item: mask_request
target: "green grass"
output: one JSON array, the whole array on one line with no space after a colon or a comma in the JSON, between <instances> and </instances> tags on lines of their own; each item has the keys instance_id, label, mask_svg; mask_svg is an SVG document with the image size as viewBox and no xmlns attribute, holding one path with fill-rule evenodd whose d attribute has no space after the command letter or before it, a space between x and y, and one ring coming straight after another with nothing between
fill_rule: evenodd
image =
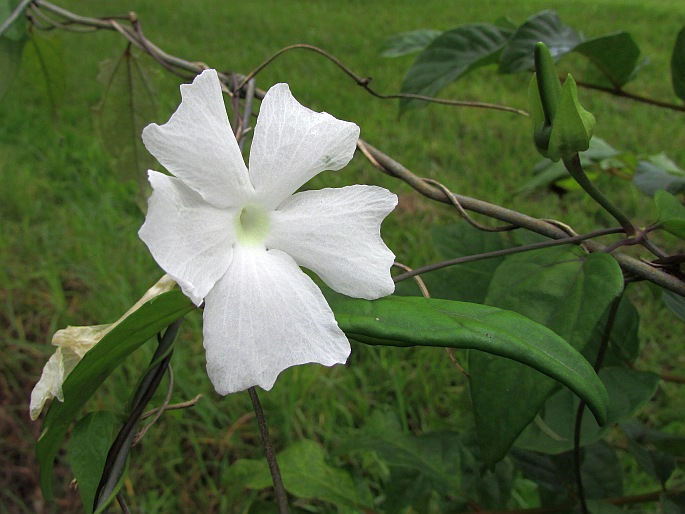
<instances>
[{"instance_id":1,"label":"green grass","mask_svg":"<svg viewBox=\"0 0 685 514\"><path fill-rule=\"evenodd\" d=\"M61 34L66 70L64 95L55 120L42 90L29 73L22 73L0 105L0 298L2 304L0 388L4 411L0 436L1 500L10 512L72 512L79 495L68 488L70 476L60 467L58 489L61 501L55 509L42 505L36 486L36 464L31 449L40 427L28 421L28 395L51 349L49 342L54 331L69 324L96 324L114 320L162 274L136 235L143 220L132 185L120 183L96 133L91 109L98 103L104 87L96 79L100 61L117 58L126 45L115 32L90 34ZM593 36L621 29L632 32L650 62L629 90L670 102L669 52L685 12L682 2L603 1L447 2L437 0L384 2L202 1L135 2L123 0L93 3L79 0L59 4L92 17L136 10L147 36L167 52L224 70L248 72L281 47L304 42L327 49L359 74L373 77L372 86L381 93L395 93L412 58L384 59L377 54L385 37L423 27L446 29L462 23L494 20L504 14L519 22L543 8L557 9L563 21ZM361 125L362 137L421 175L441 180L454 191L536 215L561 219L581 231L612 223L578 192L559 197L543 192L525 197L513 195L539 159L530 140L528 120L510 113L433 106L397 117L397 103L372 98L329 62L311 52L296 50L280 57L257 77L258 88L287 81L300 102ZM443 352L432 349L384 350L356 345L347 367L304 366L285 371L272 391L261 395L278 449L306 437L331 448L353 428L361 426L374 411L390 407L406 429L415 433L442 428L467 428L470 423L468 386ZM239 458L258 458L261 453L257 429L247 394L218 397L205 375L199 315L194 312L185 323L173 361L175 380L172 403L204 395L194 408L166 414L148 434L132 459L131 474L125 485L133 512L239 512L226 503L232 486L223 478L228 464ZM384 225L384 237L400 261L415 266L436 260L428 232L431 225L455 220L454 211L419 197L407 186L382 175L359 156L344 171L320 175L311 187L338 186L359 182L386 186L400 195L400 205ZM581 91L581 101L598 119L597 134L614 146L641 154L665 153L685 165L685 126L682 115L592 92ZM682 370L682 325L678 328L644 287L635 297L645 307L642 328L646 349L643 366L658 369L670 361L673 373ZM495 76L492 70L482 70L445 89L444 97L502 103L526 109L527 76ZM120 411L151 352L145 348L109 379L90 407ZM599 184L641 224L653 219L652 207L628 183L604 176ZM648 413L659 422L683 429L681 390L666 386ZM156 74L159 110L156 122L164 122L179 103L178 79L162 73ZM570 58L561 67L582 76L586 65ZM241 505L266 497L261 493L244 493ZM330 506L313 503L314 512L329 512ZM526 482L520 481L519 496L528 497Z\"/></svg>"}]
</instances>

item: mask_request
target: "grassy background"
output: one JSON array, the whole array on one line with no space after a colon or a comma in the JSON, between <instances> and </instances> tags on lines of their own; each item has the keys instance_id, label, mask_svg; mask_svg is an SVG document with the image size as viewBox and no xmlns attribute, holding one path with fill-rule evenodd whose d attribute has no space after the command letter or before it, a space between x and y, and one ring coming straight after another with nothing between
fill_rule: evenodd
<instances>
[{"instance_id":1,"label":"grassy background","mask_svg":"<svg viewBox=\"0 0 685 514\"><path fill-rule=\"evenodd\" d=\"M96 79L101 60L117 58L126 45L115 32L59 35L66 65L66 87L56 115L52 111L41 86L29 72L22 72L0 106L0 330L0 512L73 512L79 500L64 469L58 473L60 497L56 506L44 505L37 487L33 443L41 428L28 420L28 395L51 351L51 333L64 326L102 323L116 319L161 273L136 234L143 217L136 203L134 185L120 183L96 133L91 109L99 102L104 87ZM385 37L419 28L445 29L467 22L492 21L504 14L518 22L547 7L557 10L563 21L592 36L623 29L632 33L650 62L629 91L675 102L670 86L669 57L675 35L685 19L685 6L679 1L481 1L477 2L411 1L270 1L225 3L219 0L150 2L70 0L59 5L91 17L136 10L148 38L170 53L224 70L249 71L282 46L305 42L327 49L360 74L373 77L372 86L383 93L397 92L412 58L383 59L378 52ZM259 75L256 83L262 88L286 80L301 103L360 124L363 137L422 176L439 179L453 190L535 215L560 219L581 231L611 223L582 194L517 196L513 194L538 160L530 141L528 119L505 113L434 106L397 118L397 103L372 98L330 63L310 52L296 51L282 56ZM391 406L407 429L416 432L443 427L457 428L469 424L467 386L443 352L426 349L381 351L357 345L348 365L329 369L312 365L284 371L273 391L261 395L279 449L302 437L330 444L382 407ZM204 394L193 410L165 414L136 451L127 488L134 512L228 512L227 495L231 487L222 478L229 461L261 455L255 422L246 393L223 398L214 393L205 374L198 315L190 315L174 358L175 386L172 403ZM581 92L581 101L598 119L597 134L616 147L650 155L665 150L676 162L685 163L685 126L682 115L596 93ZM383 227L386 240L402 262L415 266L435 259L426 228L455 219L451 210L425 201L406 186L381 175L360 157L344 170L314 179L313 187L336 186L359 182L383 185L400 194L401 204ZM680 332L660 310L646 287L635 293L645 310L642 326L648 364L682 366ZM445 97L503 103L526 109L527 76L495 76L491 69L477 72L443 91ZM110 379L90 407L120 411L149 355L144 349ZM627 183L606 176L599 182L643 224L655 216L646 200ZM179 103L178 79L159 72L158 122L164 122ZM662 423L682 423L682 402L671 400L648 414ZM582 77L586 64L569 58L561 65ZM253 498L247 493L240 501L246 506Z\"/></svg>"}]
</instances>

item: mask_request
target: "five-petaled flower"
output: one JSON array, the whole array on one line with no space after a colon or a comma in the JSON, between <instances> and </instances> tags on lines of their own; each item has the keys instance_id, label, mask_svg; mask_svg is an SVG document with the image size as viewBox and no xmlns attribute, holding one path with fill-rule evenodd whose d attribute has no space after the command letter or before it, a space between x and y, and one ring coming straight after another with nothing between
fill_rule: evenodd
<instances>
[{"instance_id":1,"label":"five-petaled flower","mask_svg":"<svg viewBox=\"0 0 685 514\"><path fill-rule=\"evenodd\" d=\"M144 145L174 177L149 170L149 178L153 188L146 219L139 233L160 266L177 281L186 295L198 306L204 301L203 332L208 374L217 392L227 394L257 385L269 390L280 372L293 365L315 362L328 366L346 361L351 349L320 289L299 266L312 270L333 290L356 298L374 299L391 294L395 290L389 271L395 257L380 237L380 224L397 203L397 196L380 187L360 185L295 193L303 184L323 170L341 170L353 157L360 130L356 125L306 108L294 100L286 83L270 88L263 100L253 136L247 170L229 124L216 71L207 69L189 85L181 85L182 104L165 125L150 124L143 132Z\"/></svg>"}]
</instances>

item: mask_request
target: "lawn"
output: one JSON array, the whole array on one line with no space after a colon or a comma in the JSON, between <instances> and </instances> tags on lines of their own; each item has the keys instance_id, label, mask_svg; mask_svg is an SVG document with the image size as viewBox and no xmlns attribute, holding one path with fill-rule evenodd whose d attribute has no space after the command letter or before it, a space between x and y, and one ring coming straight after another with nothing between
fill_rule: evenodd
<instances>
[{"instance_id":1,"label":"lawn","mask_svg":"<svg viewBox=\"0 0 685 514\"><path fill-rule=\"evenodd\" d=\"M75 512L80 501L64 464L57 471L57 505L45 505L38 488L34 445L41 423L28 421L28 396L51 352L51 334L63 326L107 323L116 319L163 274L136 234L144 219L135 181L123 180L116 161L104 150L112 135L102 132L96 109L105 87L97 78L103 60L118 59L127 45L117 32L75 33L52 31L64 61L63 85L50 93L29 68L23 68L0 104L0 400L0 512ZM282 47L303 42L327 50L359 75L372 77L371 87L384 94L396 93L413 56L390 59L379 56L385 38L417 28L447 29L464 23L493 21L505 15L518 23L542 9L555 9L563 21L590 36L621 30L631 32L649 61L628 91L668 102L678 102L670 87L669 56L675 37L685 18L685 5L678 1L463 1L315 1L202 2L64 1L58 4L77 13L95 17L135 10L147 37L166 52L225 71L249 72ZM295 49L279 57L257 76L257 87L264 89L277 82L288 82L297 100L310 107L359 124L362 137L421 176L439 180L456 192L540 217L560 219L582 233L612 223L581 192L516 194L540 159L531 141L529 119L509 113L434 105L398 116L397 101L374 98L319 54ZM277 450L304 439L320 443L336 467L364 470L372 491L379 491L388 471L380 460L334 453L337 445L379 412L396 419L402 433L418 434L441 429L467 430L473 425L468 382L444 352L435 348L383 349L355 344L347 366L290 368L280 376L273 391L260 393ZM261 457L257 424L246 392L220 398L207 379L201 339L201 316L194 311L184 323L172 364L174 375L172 404L203 395L193 408L165 413L134 451L129 475L124 485L133 512L249 512L268 512L269 493L232 487L229 465L239 459ZM426 200L405 184L382 174L359 155L342 171L324 173L307 185L313 189L361 183L382 185L398 194L401 203L382 228L385 240L400 261L413 267L439 260L431 240L430 227L457 222L455 210ZM644 156L664 152L679 165L685 166L685 114L581 89L581 103L598 118L596 133L616 148ZM639 367L683 374L682 324L664 310L652 288L640 286L631 289L632 298L644 309L641 327L643 350ZM498 75L485 68L444 89L442 97L504 104L527 110L528 74ZM107 381L89 407L121 412L153 349L144 347ZM653 208L628 181L604 174L597 181L639 224L654 218ZM662 383L658 401L641 416L683 433L682 386ZM178 79L141 57L156 87L156 116L148 122L165 122L180 101ZM510 509L536 507L537 493L529 481L517 475ZM626 490L635 493L655 489L638 471L627 473ZM330 503L299 500L300 512L338 512ZM581 59L567 58L559 67L581 77L588 67ZM166 378L152 404L160 404L168 386Z\"/></svg>"}]
</instances>

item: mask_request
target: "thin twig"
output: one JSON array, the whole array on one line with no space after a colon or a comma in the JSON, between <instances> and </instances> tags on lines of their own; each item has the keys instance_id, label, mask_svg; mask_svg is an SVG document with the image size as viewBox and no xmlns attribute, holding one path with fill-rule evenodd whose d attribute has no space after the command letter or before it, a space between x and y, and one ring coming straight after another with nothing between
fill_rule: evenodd
<instances>
[{"instance_id":1,"label":"thin twig","mask_svg":"<svg viewBox=\"0 0 685 514\"><path fill-rule=\"evenodd\" d=\"M116 495L117 502L118 502L123 514L132 514L127 504L123 495L119 493L119 494Z\"/></svg>"},{"instance_id":2,"label":"thin twig","mask_svg":"<svg viewBox=\"0 0 685 514\"><path fill-rule=\"evenodd\" d=\"M255 79L253 78L248 80L244 106L243 109L242 121L238 137L237 136L239 147L242 154L246 140L245 135L250 131L250 124L252 113L252 108L255 92Z\"/></svg>"},{"instance_id":3,"label":"thin twig","mask_svg":"<svg viewBox=\"0 0 685 514\"><path fill-rule=\"evenodd\" d=\"M685 112L685 105L673 104L627 92L625 90L601 86L576 80L576 84L581 87L606 93L617 97L629 99L637 102L681 112Z\"/></svg>"},{"instance_id":4,"label":"thin twig","mask_svg":"<svg viewBox=\"0 0 685 514\"><path fill-rule=\"evenodd\" d=\"M421 267L405 273L393 277L394 282L398 282L422 273L426 273L455 265L460 264L531 251L546 248L569 244L578 244L592 238L608 235L622 233L622 228L616 227L599 230L589 233L576 236L535 243L508 248L480 254L470 255L447 260Z\"/></svg>"},{"instance_id":5,"label":"thin twig","mask_svg":"<svg viewBox=\"0 0 685 514\"><path fill-rule=\"evenodd\" d=\"M519 212L473 198L455 194L460 203L465 209L485 215L495 219L517 225L541 235L555 239L566 238L568 235L566 231L547 221L535 218ZM448 204L453 204L442 190L427 183L421 178L383 152L364 141L360 139L357 148L364 149L363 153L372 157L371 161L377 168L391 176L403 181L425 197ZM625 272L639 280L647 280L664 288L685 297L685 282L647 263L621 253L614 253L613 256ZM588 240L583 244L590 252L604 252L607 248L598 242Z\"/></svg>"},{"instance_id":6,"label":"thin twig","mask_svg":"<svg viewBox=\"0 0 685 514\"><path fill-rule=\"evenodd\" d=\"M172 404L168 404L164 406L163 410L166 412L167 411L184 409L195 406L203 396L201 393L189 400ZM159 409L153 409L141 415L141 420L147 419L147 418L156 414Z\"/></svg>"},{"instance_id":7,"label":"thin twig","mask_svg":"<svg viewBox=\"0 0 685 514\"><path fill-rule=\"evenodd\" d=\"M436 180L424 178L423 181L437 187L443 191L443 192L450 200L464 220L468 222L470 225L479 230L489 232L499 232L510 231L519 228L519 226L510 224L502 227L490 227L479 223L474 220L470 216L462 206L455 194L449 190L446 186Z\"/></svg>"},{"instance_id":8,"label":"thin twig","mask_svg":"<svg viewBox=\"0 0 685 514\"><path fill-rule=\"evenodd\" d=\"M431 296L423 280L417 273L413 277L422 294L426 298L430 298ZM392 265L398 267L408 272L413 272L414 270L408 266L402 263L395 261Z\"/></svg>"},{"instance_id":9,"label":"thin twig","mask_svg":"<svg viewBox=\"0 0 685 514\"><path fill-rule=\"evenodd\" d=\"M132 446L136 446L140 440L144 437L147 432L159 419L166 409L166 407L169 403L173 392L174 376L172 367L168 364L169 383L166 396L161 406L153 411L153 419L139 431L133 439ZM140 419L143 419L144 415L141 415Z\"/></svg>"},{"instance_id":10,"label":"thin twig","mask_svg":"<svg viewBox=\"0 0 685 514\"><path fill-rule=\"evenodd\" d=\"M363 88L373 96L382 99L411 99L446 105L465 107L481 108L497 110L514 113L524 116L529 116L526 111L503 105L480 102L443 99L421 95L405 93L385 95L377 92L370 87L371 78L361 76L355 73L341 61L333 55L326 51L313 45L307 44L295 44L283 48L277 51L244 77L244 79L238 87L238 91L246 84L249 79L253 78L276 59L285 53L294 50L301 49L311 51L323 56L333 63L347 75L355 81L355 83Z\"/></svg>"},{"instance_id":11,"label":"thin twig","mask_svg":"<svg viewBox=\"0 0 685 514\"><path fill-rule=\"evenodd\" d=\"M279 510L279 514L289 514L287 494L285 490L270 436L264 413L255 388L251 386L248 390L258 422L259 429L264 446L265 455L268 463L273 482Z\"/></svg>"}]
</instances>

